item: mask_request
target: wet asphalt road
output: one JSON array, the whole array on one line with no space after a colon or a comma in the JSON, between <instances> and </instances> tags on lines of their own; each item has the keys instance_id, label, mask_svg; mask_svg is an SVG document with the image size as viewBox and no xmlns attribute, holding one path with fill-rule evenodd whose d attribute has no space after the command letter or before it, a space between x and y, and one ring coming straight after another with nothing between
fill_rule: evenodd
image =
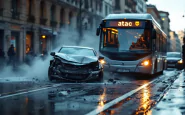
<instances>
[{"instance_id":1,"label":"wet asphalt road","mask_svg":"<svg viewBox=\"0 0 185 115\"><path fill-rule=\"evenodd\" d=\"M163 75L157 75L152 78L148 78L145 76L118 74L109 75L107 72L105 75L104 81L102 83L96 82L81 83L57 82L59 81L50 82L46 80L44 81L37 78L29 78L31 79L20 78L20 80L4 79L0 79L0 95L0 115L75 115L93 114L108 115L121 115L125 114L128 115L137 114L141 114L146 113L160 101L169 87L177 77L180 72L175 70L168 70L164 72L163 71Z\"/></svg>"}]
</instances>

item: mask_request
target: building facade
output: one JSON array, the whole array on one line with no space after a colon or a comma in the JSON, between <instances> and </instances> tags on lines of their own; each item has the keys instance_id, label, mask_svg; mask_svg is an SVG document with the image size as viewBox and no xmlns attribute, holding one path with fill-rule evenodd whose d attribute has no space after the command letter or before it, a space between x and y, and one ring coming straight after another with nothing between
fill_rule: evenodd
<instances>
[{"instance_id":1,"label":"building facade","mask_svg":"<svg viewBox=\"0 0 185 115\"><path fill-rule=\"evenodd\" d=\"M185 35L185 29L184 31L182 30L177 32L179 40L180 40L181 51L182 51L183 39L183 38Z\"/></svg>"},{"instance_id":2,"label":"building facade","mask_svg":"<svg viewBox=\"0 0 185 115\"><path fill-rule=\"evenodd\" d=\"M171 29L170 31L170 22L169 13L164 11L159 11L159 15L160 15L162 21L161 22L161 26L163 30L167 35L167 38L169 38L168 41L168 46L171 46L171 42L172 44L170 37L171 39L170 33ZM168 47L168 51L170 51L170 48L172 47ZM176 35L174 32L175 36L176 36Z\"/></svg>"},{"instance_id":3,"label":"building facade","mask_svg":"<svg viewBox=\"0 0 185 115\"><path fill-rule=\"evenodd\" d=\"M59 38L57 37L60 33L61 28L72 30L76 30L83 29L84 31L89 29L94 31L101 19L106 15L112 12L112 0L0 0L0 48L7 52L10 45L13 44L15 47L17 59L18 61L22 62L27 54L32 51L36 54L40 54L44 50L50 51L55 45L55 41Z\"/></svg>"},{"instance_id":4,"label":"building facade","mask_svg":"<svg viewBox=\"0 0 185 115\"><path fill-rule=\"evenodd\" d=\"M113 3L113 9L114 13L136 13L137 12L136 9L137 2L134 0L114 0Z\"/></svg>"},{"instance_id":5,"label":"building facade","mask_svg":"<svg viewBox=\"0 0 185 115\"><path fill-rule=\"evenodd\" d=\"M149 4L148 6L147 4L147 13L151 14L156 21L161 25L162 21L158 10L155 5L153 5Z\"/></svg>"},{"instance_id":6,"label":"building facade","mask_svg":"<svg viewBox=\"0 0 185 115\"><path fill-rule=\"evenodd\" d=\"M137 3L136 8L136 12L141 13L146 13L147 11L147 7L146 2L149 0L135 0Z\"/></svg>"},{"instance_id":7,"label":"building facade","mask_svg":"<svg viewBox=\"0 0 185 115\"><path fill-rule=\"evenodd\" d=\"M180 40L178 36L175 31L171 31L169 32L170 36L170 47L169 51L176 52L176 51L181 52L181 45Z\"/></svg>"},{"instance_id":8,"label":"building facade","mask_svg":"<svg viewBox=\"0 0 185 115\"><path fill-rule=\"evenodd\" d=\"M150 13L153 17L160 25L163 31L166 33L167 37L167 51L170 51L171 49L170 32L169 34L170 30L170 24L169 26L170 21L169 17L169 13L164 11L158 11L158 10L155 5L153 5L149 4L148 6L147 4L147 13Z\"/></svg>"},{"instance_id":9,"label":"building facade","mask_svg":"<svg viewBox=\"0 0 185 115\"><path fill-rule=\"evenodd\" d=\"M161 26L164 32L168 35L169 35L170 30L171 32L170 27L170 22L169 13L164 11L159 11L159 15L160 15L162 21L161 22Z\"/></svg>"}]
</instances>

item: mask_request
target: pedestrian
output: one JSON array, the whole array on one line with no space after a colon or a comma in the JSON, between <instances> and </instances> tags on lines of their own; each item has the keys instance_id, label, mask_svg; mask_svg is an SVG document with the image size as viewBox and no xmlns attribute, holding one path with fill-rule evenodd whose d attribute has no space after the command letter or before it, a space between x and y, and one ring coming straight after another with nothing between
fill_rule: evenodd
<instances>
[{"instance_id":1,"label":"pedestrian","mask_svg":"<svg viewBox=\"0 0 185 115\"><path fill-rule=\"evenodd\" d=\"M47 49L46 51L46 47L42 52L42 58L44 61L47 57L48 55Z\"/></svg>"},{"instance_id":2,"label":"pedestrian","mask_svg":"<svg viewBox=\"0 0 185 115\"><path fill-rule=\"evenodd\" d=\"M185 37L184 35L183 39L182 52L183 64L183 68L185 72L185 62L184 64L185 60Z\"/></svg>"},{"instance_id":3,"label":"pedestrian","mask_svg":"<svg viewBox=\"0 0 185 115\"><path fill-rule=\"evenodd\" d=\"M8 55L9 59L8 64L12 64L15 68L15 55L16 55L13 44L12 43L8 50Z\"/></svg>"}]
</instances>

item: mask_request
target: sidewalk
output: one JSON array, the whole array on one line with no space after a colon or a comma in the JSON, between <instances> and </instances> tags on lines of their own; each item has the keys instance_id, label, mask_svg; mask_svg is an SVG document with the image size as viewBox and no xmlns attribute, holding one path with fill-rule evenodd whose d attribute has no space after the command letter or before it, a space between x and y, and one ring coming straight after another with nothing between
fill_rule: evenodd
<instances>
[{"instance_id":1,"label":"sidewalk","mask_svg":"<svg viewBox=\"0 0 185 115\"><path fill-rule=\"evenodd\" d=\"M185 72L182 72L175 81L163 98L149 113L148 111L148 115L185 115Z\"/></svg>"}]
</instances>

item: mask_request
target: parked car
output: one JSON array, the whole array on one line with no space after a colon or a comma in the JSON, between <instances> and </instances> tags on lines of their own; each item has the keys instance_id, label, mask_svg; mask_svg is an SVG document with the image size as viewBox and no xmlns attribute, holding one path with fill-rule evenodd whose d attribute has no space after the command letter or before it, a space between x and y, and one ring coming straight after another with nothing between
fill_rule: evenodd
<instances>
[{"instance_id":1,"label":"parked car","mask_svg":"<svg viewBox=\"0 0 185 115\"><path fill-rule=\"evenodd\" d=\"M181 70L182 68L183 70L183 63L182 56L181 52L167 52L167 67L170 68L176 68Z\"/></svg>"},{"instance_id":2,"label":"parked car","mask_svg":"<svg viewBox=\"0 0 185 115\"><path fill-rule=\"evenodd\" d=\"M103 77L103 65L105 62L103 57L98 56L96 52L93 48L76 46L64 46L57 52L51 52L51 54L49 54L53 56L53 58L54 59L50 60L50 65L48 70L48 74L49 80L53 80L57 79L75 81L82 81L95 80L102 81Z\"/></svg>"}]
</instances>

